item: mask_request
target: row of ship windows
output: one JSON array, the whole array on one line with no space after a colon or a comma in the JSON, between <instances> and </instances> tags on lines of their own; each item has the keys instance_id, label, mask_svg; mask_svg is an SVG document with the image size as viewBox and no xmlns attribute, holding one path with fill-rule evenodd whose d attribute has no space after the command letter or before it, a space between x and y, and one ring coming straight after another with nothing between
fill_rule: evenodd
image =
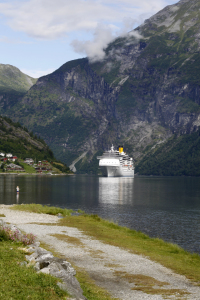
<instances>
[{"instance_id":1,"label":"row of ship windows","mask_svg":"<svg viewBox=\"0 0 200 300\"><path fill-rule=\"evenodd\" d=\"M118 164L118 161L105 161L102 163L107 164ZM130 167L131 162L124 161L120 161L121 166L122 164L125 165L129 165Z\"/></svg>"},{"instance_id":2,"label":"row of ship windows","mask_svg":"<svg viewBox=\"0 0 200 300\"><path fill-rule=\"evenodd\" d=\"M120 165L124 167L132 167L132 165L127 163L121 162L120 161ZM116 162L104 162L104 164L108 165L109 164L116 164Z\"/></svg>"}]
</instances>

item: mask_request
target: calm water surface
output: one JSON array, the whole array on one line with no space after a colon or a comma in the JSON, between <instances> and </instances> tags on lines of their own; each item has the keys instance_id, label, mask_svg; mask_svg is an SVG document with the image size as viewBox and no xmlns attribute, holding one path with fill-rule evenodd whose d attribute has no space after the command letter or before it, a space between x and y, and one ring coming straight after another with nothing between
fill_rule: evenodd
<instances>
[{"instance_id":1,"label":"calm water surface","mask_svg":"<svg viewBox=\"0 0 200 300\"><path fill-rule=\"evenodd\" d=\"M146 177L124 178L108 178L92 176L65 176L61 177L51 176L28 176L0 175L0 204L29 203L35 203L77 209L81 209L89 213L94 213L99 215L104 218L115 221L119 224L144 232L153 237L159 237L171 242L175 243L192 252L196 252L200 253L200 178L186 177ZM18 184L20 188L20 192L17 196L15 188Z\"/></svg>"}]
</instances>

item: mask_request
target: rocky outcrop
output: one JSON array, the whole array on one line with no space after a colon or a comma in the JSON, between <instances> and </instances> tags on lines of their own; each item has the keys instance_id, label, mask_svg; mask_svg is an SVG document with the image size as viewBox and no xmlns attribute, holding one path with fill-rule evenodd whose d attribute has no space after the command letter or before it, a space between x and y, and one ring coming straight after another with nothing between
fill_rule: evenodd
<instances>
[{"instance_id":1,"label":"rocky outcrop","mask_svg":"<svg viewBox=\"0 0 200 300\"><path fill-rule=\"evenodd\" d=\"M69 262L65 260L54 257L52 253L38 246L41 244L39 242L35 242L35 243L29 246L27 250L30 255L26 255L26 259L28 262L27 266L32 265L37 272L40 272L45 274L49 274L62 280L62 283L58 281L58 286L62 289L70 293L75 299L80 300L87 300L83 295L82 289L81 289L80 285L75 276L76 272Z\"/></svg>"}]
</instances>

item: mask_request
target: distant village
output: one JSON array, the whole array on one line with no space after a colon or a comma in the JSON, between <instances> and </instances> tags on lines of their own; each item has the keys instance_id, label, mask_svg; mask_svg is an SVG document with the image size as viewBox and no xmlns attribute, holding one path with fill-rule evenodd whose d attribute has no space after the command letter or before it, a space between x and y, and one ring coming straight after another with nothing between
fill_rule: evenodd
<instances>
[{"instance_id":1,"label":"distant village","mask_svg":"<svg viewBox=\"0 0 200 300\"><path fill-rule=\"evenodd\" d=\"M3 171L10 171L25 172L24 168L20 165L18 161L18 157L14 155L11 153L5 153L1 151L0 152L0 168L3 169L5 170ZM35 169L37 173L50 172L52 171L52 167L50 163L49 162L45 160L41 161L39 161L36 164L32 158L26 158L23 162L31 166Z\"/></svg>"}]
</instances>

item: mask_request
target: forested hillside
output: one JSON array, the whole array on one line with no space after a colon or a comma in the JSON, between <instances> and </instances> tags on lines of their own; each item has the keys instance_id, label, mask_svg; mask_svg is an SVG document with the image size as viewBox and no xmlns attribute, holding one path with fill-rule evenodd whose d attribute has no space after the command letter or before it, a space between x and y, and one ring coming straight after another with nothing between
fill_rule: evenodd
<instances>
[{"instance_id":1,"label":"forested hillside","mask_svg":"<svg viewBox=\"0 0 200 300\"><path fill-rule=\"evenodd\" d=\"M178 137L176 135L172 136L169 140L158 147L150 150L146 155L139 163L136 167L135 172L144 175L160 175L171 176L173 175L178 176L182 175L189 176L200 176L200 128L198 131L191 134L182 135Z\"/></svg>"},{"instance_id":2,"label":"forested hillside","mask_svg":"<svg viewBox=\"0 0 200 300\"><path fill-rule=\"evenodd\" d=\"M0 117L0 150L6 153L10 152L14 155L18 156L20 158L24 159L31 156L37 159L37 160L48 159L50 160L55 159L53 153L45 143L44 141L31 133L24 127L22 127L20 123L16 123L12 122L10 118L4 117Z\"/></svg>"},{"instance_id":3,"label":"forested hillside","mask_svg":"<svg viewBox=\"0 0 200 300\"><path fill-rule=\"evenodd\" d=\"M60 164L55 158L53 153L43 140L32 133L28 131L27 127L22 127L20 123L16 123L12 122L9 118L0 116L0 152L6 153L10 153L14 156L17 156L18 159L32 158L36 162L46 160L50 162L58 169L63 172L70 172L69 168L63 164Z\"/></svg>"}]
</instances>

